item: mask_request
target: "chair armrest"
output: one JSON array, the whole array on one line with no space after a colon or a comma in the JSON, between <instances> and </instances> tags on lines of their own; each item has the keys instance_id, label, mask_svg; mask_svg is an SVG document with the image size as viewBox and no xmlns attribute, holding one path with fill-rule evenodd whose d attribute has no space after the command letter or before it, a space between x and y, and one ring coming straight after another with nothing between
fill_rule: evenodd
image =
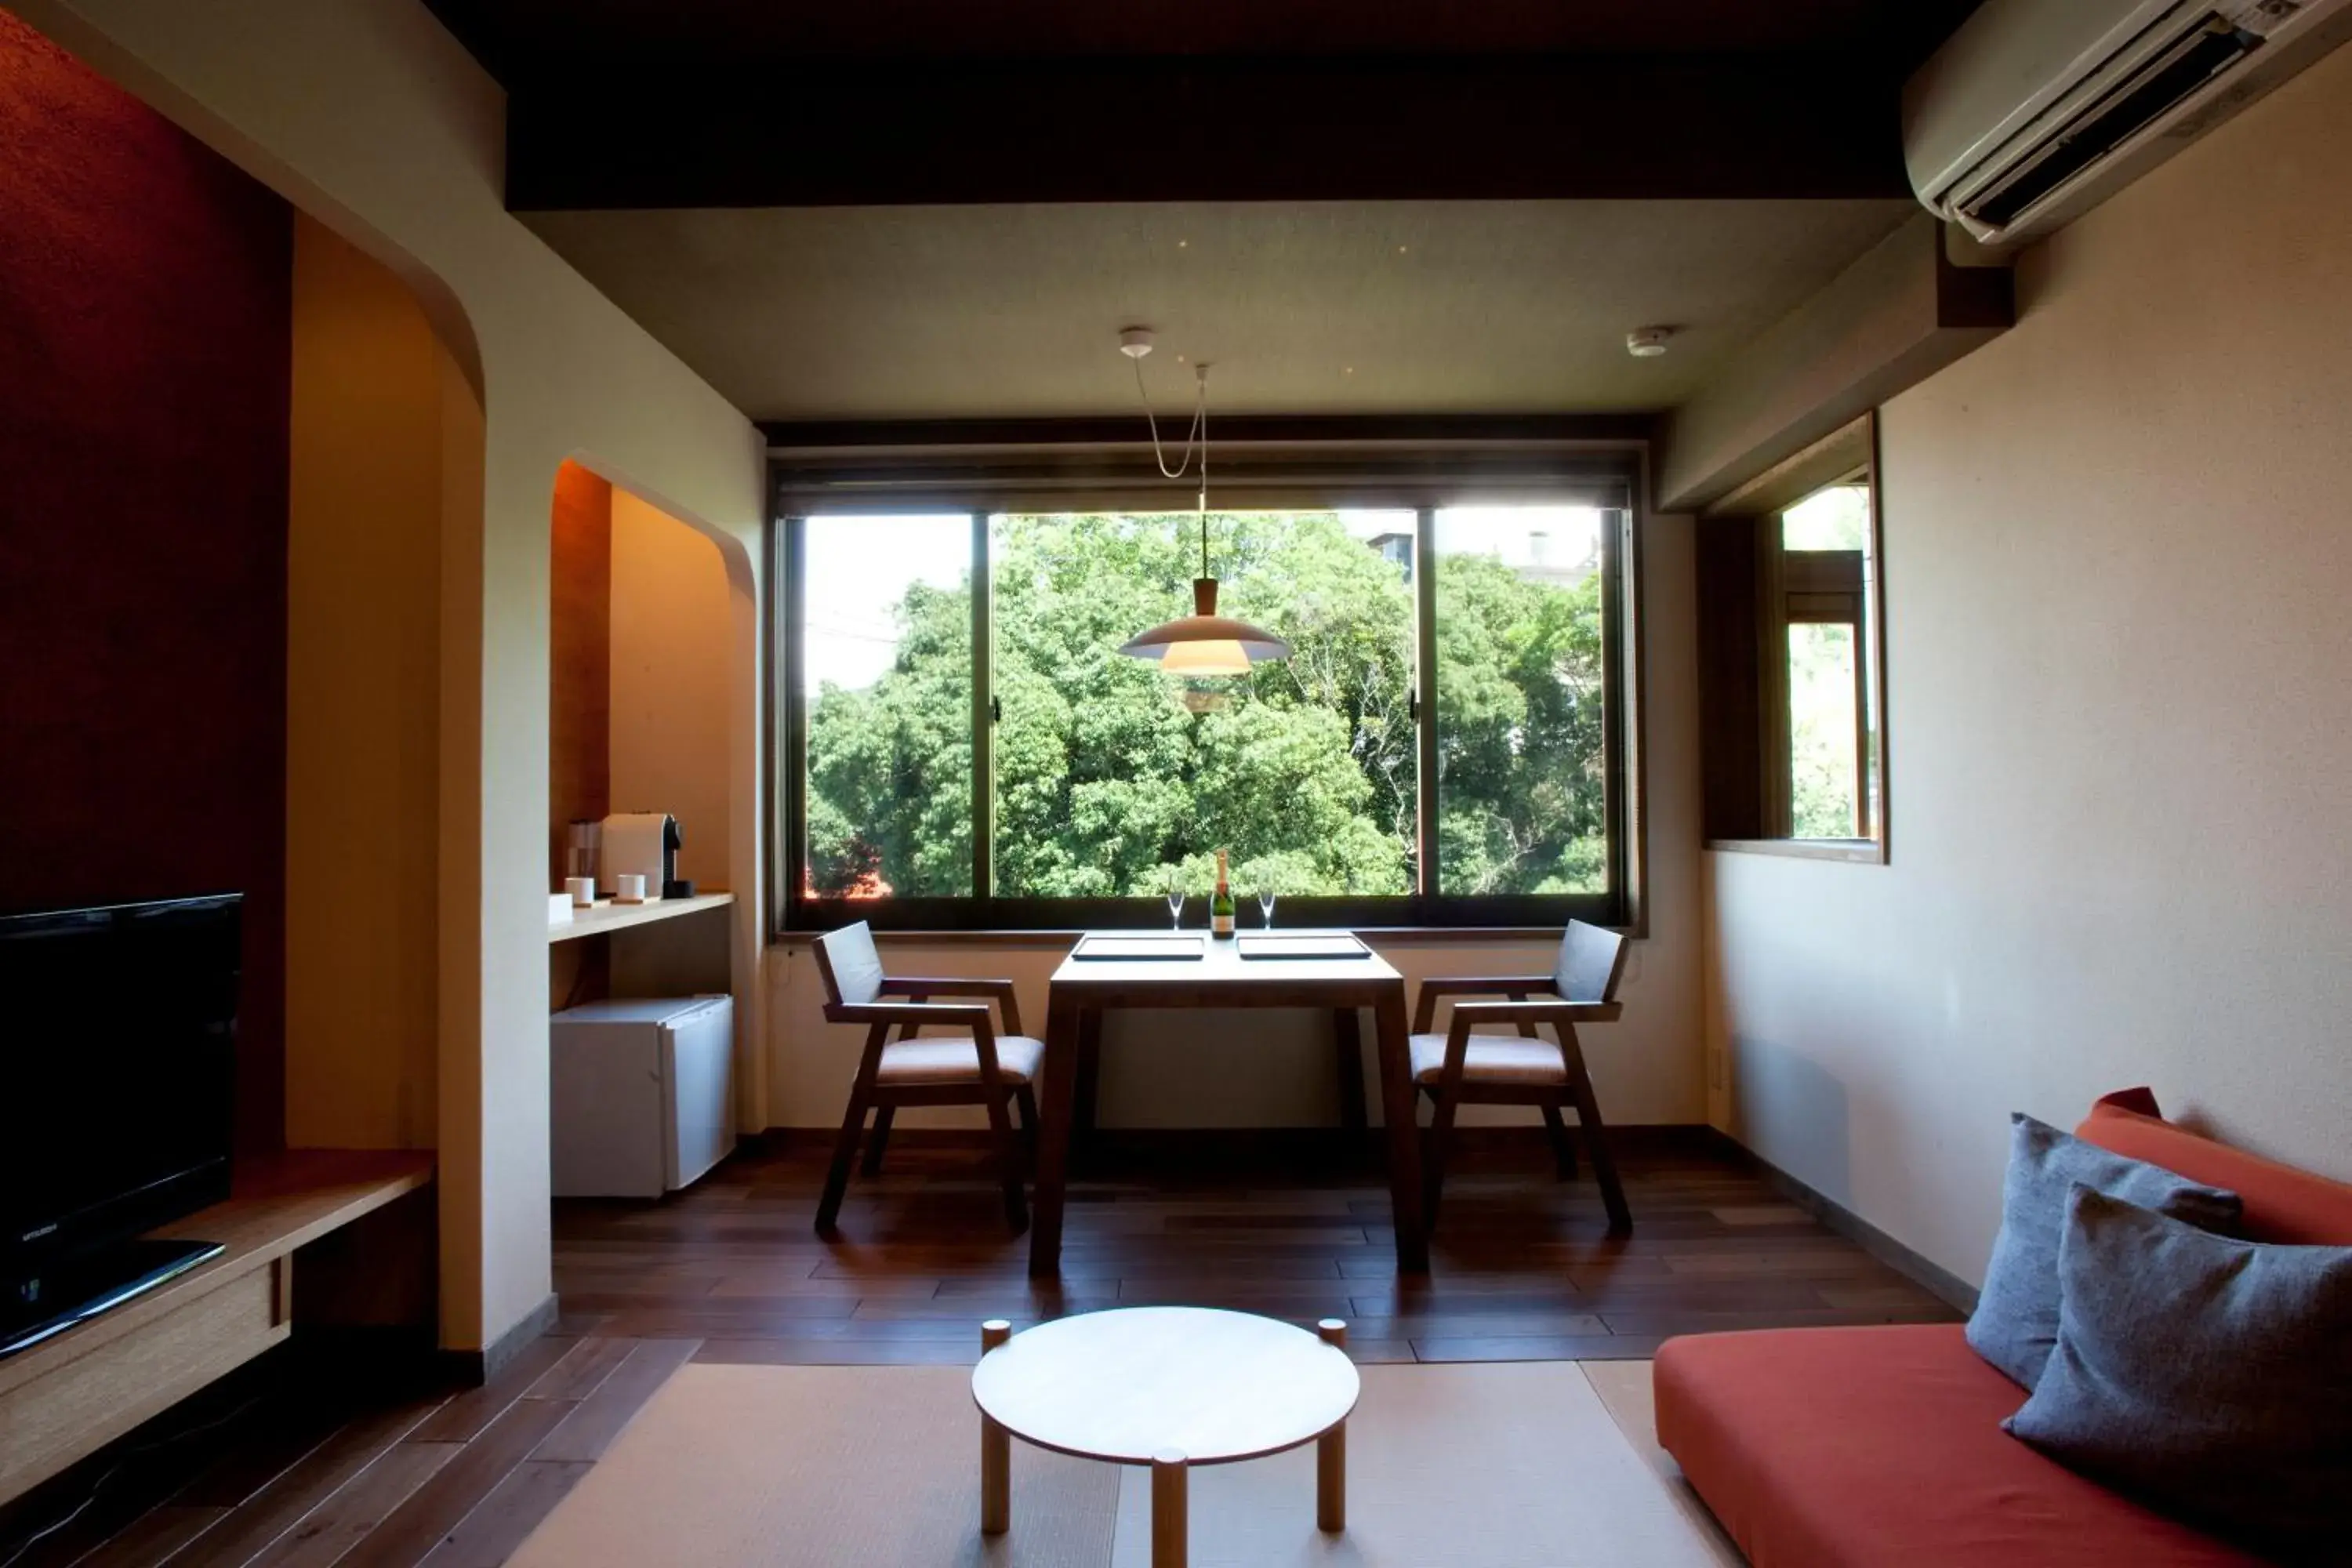
<instances>
[{"instance_id":1,"label":"chair armrest","mask_svg":"<svg viewBox=\"0 0 2352 1568\"><path fill-rule=\"evenodd\" d=\"M1452 1028L1466 1034L1471 1026L1482 1023L1525 1025L1546 1023L1560 1026L1616 1021L1622 1015L1622 1003L1577 1003L1561 1000L1516 1002L1478 1002L1457 1004L1451 1015Z\"/></svg>"},{"instance_id":2,"label":"chair armrest","mask_svg":"<svg viewBox=\"0 0 2352 1568\"><path fill-rule=\"evenodd\" d=\"M905 996L919 1002L936 996L985 997L994 999L1001 1008L1004 1034L1023 1034L1014 984L1011 979L960 977L886 977L879 987L884 994Z\"/></svg>"},{"instance_id":3,"label":"chair armrest","mask_svg":"<svg viewBox=\"0 0 2352 1568\"><path fill-rule=\"evenodd\" d=\"M1521 995L1531 993L1554 994L1554 980L1550 974L1534 975L1468 977L1432 977L1420 983L1412 1033L1431 1033L1437 998L1451 995Z\"/></svg>"},{"instance_id":4,"label":"chair armrest","mask_svg":"<svg viewBox=\"0 0 2352 1568\"><path fill-rule=\"evenodd\" d=\"M877 1003L828 1005L824 1014L830 1022L886 1026L945 1026L969 1029L993 1036L993 1018L986 1005L954 1005L908 1002Z\"/></svg>"},{"instance_id":5,"label":"chair armrest","mask_svg":"<svg viewBox=\"0 0 2352 1568\"><path fill-rule=\"evenodd\" d=\"M1510 976L1463 977L1438 976L1423 980L1421 989L1423 994L1507 994L1514 992L1553 992L1555 979L1549 974Z\"/></svg>"},{"instance_id":6,"label":"chair armrest","mask_svg":"<svg viewBox=\"0 0 2352 1568\"><path fill-rule=\"evenodd\" d=\"M976 996L1000 997L1013 994L1014 983L1007 979L964 977L908 977L890 976L881 980L880 988L885 994L906 996L919 1001L929 996Z\"/></svg>"}]
</instances>

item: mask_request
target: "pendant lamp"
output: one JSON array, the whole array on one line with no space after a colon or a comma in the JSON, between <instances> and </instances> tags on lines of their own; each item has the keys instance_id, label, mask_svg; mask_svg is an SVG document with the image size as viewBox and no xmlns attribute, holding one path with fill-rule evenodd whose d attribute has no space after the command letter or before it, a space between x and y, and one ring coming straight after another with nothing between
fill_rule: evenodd
<instances>
[{"instance_id":1,"label":"pendant lamp","mask_svg":"<svg viewBox=\"0 0 2352 1568\"><path fill-rule=\"evenodd\" d=\"M1159 662L1169 674L1181 676L1245 675L1255 662L1289 658L1291 650L1283 638L1248 623L1217 615L1219 584L1209 569L1206 517L1208 459L1206 397L1207 364L1197 365L1198 394L1192 424L1180 464L1172 470L1167 467L1142 381L1139 360L1151 350L1151 334L1143 328L1122 331L1120 350L1133 361L1150 429L1156 461L1164 478L1182 478L1198 452L1198 510L1202 558L1201 575L1193 581L1194 614L1147 629L1120 647L1120 654Z\"/></svg>"}]
</instances>

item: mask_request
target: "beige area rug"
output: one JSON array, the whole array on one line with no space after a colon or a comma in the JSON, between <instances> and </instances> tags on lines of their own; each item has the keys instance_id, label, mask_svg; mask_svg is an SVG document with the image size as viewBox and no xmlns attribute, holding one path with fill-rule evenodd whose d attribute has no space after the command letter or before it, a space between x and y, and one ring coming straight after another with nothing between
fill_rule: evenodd
<instances>
[{"instance_id":1,"label":"beige area rug","mask_svg":"<svg viewBox=\"0 0 2352 1568\"><path fill-rule=\"evenodd\" d=\"M977 1535L977 1420L962 1368L691 1365L674 1376L511 1560L520 1568L899 1568L976 1564L1020 1568L1149 1568L1149 1480L1144 1472L1060 1458L1014 1443L1013 1531L988 1542ZM1519 1363L1364 1366L1364 1395L1349 1426L1349 1531L1334 1538L1315 1531L1312 1448L1245 1464L1196 1469L1192 1479L1192 1562L1198 1568L1735 1568L1739 1562L1647 1436L1647 1363Z\"/></svg>"}]
</instances>

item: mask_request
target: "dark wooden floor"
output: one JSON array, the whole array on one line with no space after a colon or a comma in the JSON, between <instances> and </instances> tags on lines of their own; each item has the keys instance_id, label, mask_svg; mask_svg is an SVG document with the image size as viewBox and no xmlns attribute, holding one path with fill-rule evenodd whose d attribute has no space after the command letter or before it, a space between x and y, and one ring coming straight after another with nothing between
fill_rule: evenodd
<instances>
[{"instance_id":1,"label":"dark wooden floor","mask_svg":"<svg viewBox=\"0 0 2352 1568\"><path fill-rule=\"evenodd\" d=\"M1764 1326L1949 1320L1950 1309L1772 1194L1751 1171L1696 1139L1632 1136L1620 1156L1637 1230L1611 1241L1591 1183L1556 1184L1539 1145L1514 1141L1471 1152L1448 1186L1426 1282L1396 1277L1383 1184L1369 1171L1339 1172L1328 1154L1286 1161L1243 1145L1125 1152L1110 1172L1073 1185L1061 1285L1039 1290L1025 1277L1025 1241L1005 1234L981 1155L964 1145L893 1148L887 1173L854 1184L835 1241L811 1233L824 1151L817 1142L734 1161L688 1194L660 1204L559 1204L554 1259L563 1318L487 1387L455 1392L394 1371L369 1376L308 1364L298 1342L0 1513L0 1568L68 1563L483 1568L502 1562L678 1364L698 1362L970 1363L981 1319L1003 1315L1021 1325L1067 1311L1150 1302L1225 1306L1299 1321L1349 1319L1351 1352L1363 1362L1645 1357L1668 1334ZM84 1513L10 1563L18 1542L89 1498Z\"/></svg>"}]
</instances>

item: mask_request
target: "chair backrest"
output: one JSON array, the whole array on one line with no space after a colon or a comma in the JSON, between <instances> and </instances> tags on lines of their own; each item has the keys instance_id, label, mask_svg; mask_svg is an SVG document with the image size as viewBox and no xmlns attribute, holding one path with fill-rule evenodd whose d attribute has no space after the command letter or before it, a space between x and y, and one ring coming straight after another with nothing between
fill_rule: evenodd
<instances>
[{"instance_id":1,"label":"chair backrest","mask_svg":"<svg viewBox=\"0 0 2352 1568\"><path fill-rule=\"evenodd\" d=\"M1613 1001L1627 955L1627 938L1616 931L1572 920L1567 925L1554 971L1554 987L1563 998L1574 1003L1605 1003Z\"/></svg>"},{"instance_id":2,"label":"chair backrest","mask_svg":"<svg viewBox=\"0 0 2352 1568\"><path fill-rule=\"evenodd\" d=\"M867 922L860 921L818 936L814 943L819 973L825 990L828 1007L871 1003L879 995L884 974Z\"/></svg>"}]
</instances>

